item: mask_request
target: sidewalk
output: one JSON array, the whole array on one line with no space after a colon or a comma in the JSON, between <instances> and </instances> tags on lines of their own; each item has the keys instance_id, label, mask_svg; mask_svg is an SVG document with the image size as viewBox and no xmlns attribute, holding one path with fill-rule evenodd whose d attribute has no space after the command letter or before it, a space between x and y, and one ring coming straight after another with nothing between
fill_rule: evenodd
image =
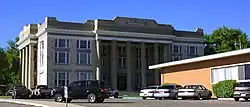
<instances>
[{"instance_id":1,"label":"sidewalk","mask_svg":"<svg viewBox=\"0 0 250 107\"><path fill-rule=\"evenodd\" d=\"M41 107L65 107L65 103L52 102L46 101L41 101L31 100L17 99L0 99L0 102L7 102L21 104L27 105L31 105ZM71 107L85 107L83 106L77 105L68 103L68 106Z\"/></svg>"}]
</instances>

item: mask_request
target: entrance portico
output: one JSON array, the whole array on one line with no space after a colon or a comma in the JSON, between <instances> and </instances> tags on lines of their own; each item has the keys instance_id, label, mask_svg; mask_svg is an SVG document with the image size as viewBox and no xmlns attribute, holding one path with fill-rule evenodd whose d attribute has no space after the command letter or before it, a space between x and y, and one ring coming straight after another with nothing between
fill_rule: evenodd
<instances>
[{"instance_id":1,"label":"entrance portico","mask_svg":"<svg viewBox=\"0 0 250 107\"><path fill-rule=\"evenodd\" d=\"M30 34L22 36L20 39L17 44L21 44L18 47L18 48L20 51L21 69L21 84L25 86L30 89L35 87L34 85L36 84L34 79L37 77L34 77L36 72L35 67L35 51L37 44L37 40L35 35Z\"/></svg>"}]
</instances>

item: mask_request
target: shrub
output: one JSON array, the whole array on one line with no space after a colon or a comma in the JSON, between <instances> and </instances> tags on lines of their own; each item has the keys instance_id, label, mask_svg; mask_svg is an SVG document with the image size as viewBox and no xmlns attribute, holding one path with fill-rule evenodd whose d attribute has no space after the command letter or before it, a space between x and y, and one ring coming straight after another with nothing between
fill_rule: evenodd
<instances>
[{"instance_id":1,"label":"shrub","mask_svg":"<svg viewBox=\"0 0 250 107\"><path fill-rule=\"evenodd\" d=\"M224 80L226 81L221 81L217 83L212 86L213 90L214 93L217 98L232 98L233 96L234 88L236 84L236 81L234 80Z\"/></svg>"}]
</instances>

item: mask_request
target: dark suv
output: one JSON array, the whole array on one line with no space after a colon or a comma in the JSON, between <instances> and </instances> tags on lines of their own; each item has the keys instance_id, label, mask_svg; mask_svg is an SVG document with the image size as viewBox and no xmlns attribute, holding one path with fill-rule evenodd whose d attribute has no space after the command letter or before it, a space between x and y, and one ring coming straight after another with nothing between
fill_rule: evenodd
<instances>
[{"instance_id":1,"label":"dark suv","mask_svg":"<svg viewBox=\"0 0 250 107\"><path fill-rule=\"evenodd\" d=\"M241 81L240 83L239 81L234 89L234 97L235 101L239 101L240 98L245 98L243 99L248 100L250 97L250 81Z\"/></svg>"},{"instance_id":2,"label":"dark suv","mask_svg":"<svg viewBox=\"0 0 250 107\"><path fill-rule=\"evenodd\" d=\"M71 83L68 87L68 97L67 101L69 104L72 100L73 99L86 99L91 103L102 103L106 97L105 91L104 89L104 85L103 81L93 80L83 80L79 81L75 81ZM66 102L66 99L64 97L64 87L57 87L52 90L53 92L55 102Z\"/></svg>"}]
</instances>

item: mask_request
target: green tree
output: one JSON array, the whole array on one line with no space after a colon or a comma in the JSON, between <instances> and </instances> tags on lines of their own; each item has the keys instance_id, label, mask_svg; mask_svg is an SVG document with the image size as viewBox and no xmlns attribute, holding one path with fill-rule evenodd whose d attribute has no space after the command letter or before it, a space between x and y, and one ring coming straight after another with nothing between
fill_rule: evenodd
<instances>
[{"instance_id":1,"label":"green tree","mask_svg":"<svg viewBox=\"0 0 250 107\"><path fill-rule=\"evenodd\" d=\"M8 70L9 72L8 79L9 77L9 83L16 84L20 82L19 77L19 59L20 61L19 56L19 50L17 48L16 42L20 39L17 37L14 39L16 40L12 40L8 41L8 45L5 52L8 60L9 66Z\"/></svg>"},{"instance_id":2,"label":"green tree","mask_svg":"<svg viewBox=\"0 0 250 107\"><path fill-rule=\"evenodd\" d=\"M242 30L238 29L226 28L228 27L223 26L213 31L212 33L209 37L205 37L205 38L208 42L213 44L215 49L215 52L218 53L230 51L234 50L243 49L248 47L247 35ZM214 53L212 52L208 52L208 54L210 53Z\"/></svg>"},{"instance_id":3,"label":"green tree","mask_svg":"<svg viewBox=\"0 0 250 107\"><path fill-rule=\"evenodd\" d=\"M204 36L205 40L205 45L204 54L206 55L215 54L216 53L215 46L215 45L211 37L211 35L207 35L207 34Z\"/></svg>"},{"instance_id":4,"label":"green tree","mask_svg":"<svg viewBox=\"0 0 250 107\"><path fill-rule=\"evenodd\" d=\"M3 85L8 84L9 80L8 82L9 79L7 78L9 77L8 74L8 68L9 64L8 66L8 60L6 56L5 52L3 48L0 48L0 85L5 84Z\"/></svg>"}]
</instances>

